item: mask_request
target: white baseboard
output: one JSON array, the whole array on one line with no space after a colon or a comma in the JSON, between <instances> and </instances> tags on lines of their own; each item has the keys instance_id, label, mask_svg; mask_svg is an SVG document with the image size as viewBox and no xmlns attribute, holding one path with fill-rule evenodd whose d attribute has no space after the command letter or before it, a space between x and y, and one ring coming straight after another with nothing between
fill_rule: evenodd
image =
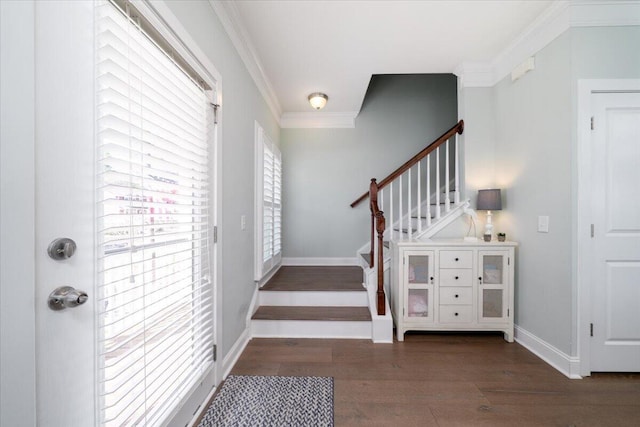
<instances>
[{"instance_id":1,"label":"white baseboard","mask_svg":"<svg viewBox=\"0 0 640 427\"><path fill-rule=\"evenodd\" d=\"M258 287L262 287L263 286L278 272L282 265L281 263L275 267L268 272L262 279L258 280L256 280Z\"/></svg>"},{"instance_id":2,"label":"white baseboard","mask_svg":"<svg viewBox=\"0 0 640 427\"><path fill-rule=\"evenodd\" d=\"M530 351L564 375L571 379L579 379L583 378L579 374L580 363L579 358L570 356L561 351L555 347L526 330L515 324L515 341Z\"/></svg>"},{"instance_id":3,"label":"white baseboard","mask_svg":"<svg viewBox=\"0 0 640 427\"><path fill-rule=\"evenodd\" d=\"M232 369L247 345L251 338L251 332L250 328L246 328L239 337L229 351L225 356L223 362L223 376L222 380L226 379Z\"/></svg>"},{"instance_id":4,"label":"white baseboard","mask_svg":"<svg viewBox=\"0 0 640 427\"><path fill-rule=\"evenodd\" d=\"M282 265L285 266L359 266L357 258L344 258L322 257L291 257L287 258L282 258Z\"/></svg>"}]
</instances>

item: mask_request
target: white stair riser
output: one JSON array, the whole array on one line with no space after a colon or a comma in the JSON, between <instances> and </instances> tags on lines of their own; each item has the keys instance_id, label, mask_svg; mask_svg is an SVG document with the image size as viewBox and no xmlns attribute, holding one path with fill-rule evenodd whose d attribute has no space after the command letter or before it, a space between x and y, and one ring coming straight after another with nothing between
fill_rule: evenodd
<instances>
[{"instance_id":1,"label":"white stair riser","mask_svg":"<svg viewBox=\"0 0 640 427\"><path fill-rule=\"evenodd\" d=\"M367 293L362 291L341 291L337 292L323 291L259 291L259 306L368 306Z\"/></svg>"},{"instance_id":2,"label":"white stair riser","mask_svg":"<svg viewBox=\"0 0 640 427\"><path fill-rule=\"evenodd\" d=\"M372 326L371 321L328 321L282 320L251 320L252 337L257 338L329 338L368 339L372 339Z\"/></svg>"}]
</instances>

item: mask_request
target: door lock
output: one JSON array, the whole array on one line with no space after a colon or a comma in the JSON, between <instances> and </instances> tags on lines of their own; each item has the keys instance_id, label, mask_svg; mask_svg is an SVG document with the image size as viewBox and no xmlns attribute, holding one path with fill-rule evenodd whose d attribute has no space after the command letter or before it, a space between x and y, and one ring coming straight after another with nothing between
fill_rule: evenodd
<instances>
[{"instance_id":1,"label":"door lock","mask_svg":"<svg viewBox=\"0 0 640 427\"><path fill-rule=\"evenodd\" d=\"M62 310L69 307L70 308L83 304L88 300L88 295L86 292L78 290L70 286L62 286L57 288L49 295L48 302L49 308L56 311Z\"/></svg>"},{"instance_id":2,"label":"door lock","mask_svg":"<svg viewBox=\"0 0 640 427\"><path fill-rule=\"evenodd\" d=\"M73 240L69 238L58 238L51 242L48 248L48 253L51 258L55 260L62 260L70 258L75 253L77 246Z\"/></svg>"}]
</instances>

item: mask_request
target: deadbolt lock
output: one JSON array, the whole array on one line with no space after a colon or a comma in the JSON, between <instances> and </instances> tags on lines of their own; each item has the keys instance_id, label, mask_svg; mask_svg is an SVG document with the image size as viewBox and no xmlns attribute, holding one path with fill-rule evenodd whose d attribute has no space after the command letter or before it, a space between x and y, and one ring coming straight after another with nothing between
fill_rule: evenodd
<instances>
[{"instance_id":1,"label":"deadbolt lock","mask_svg":"<svg viewBox=\"0 0 640 427\"><path fill-rule=\"evenodd\" d=\"M55 260L62 260L70 258L75 252L77 248L76 243L72 239L66 238L58 238L51 242L48 248L48 253L51 258Z\"/></svg>"}]
</instances>

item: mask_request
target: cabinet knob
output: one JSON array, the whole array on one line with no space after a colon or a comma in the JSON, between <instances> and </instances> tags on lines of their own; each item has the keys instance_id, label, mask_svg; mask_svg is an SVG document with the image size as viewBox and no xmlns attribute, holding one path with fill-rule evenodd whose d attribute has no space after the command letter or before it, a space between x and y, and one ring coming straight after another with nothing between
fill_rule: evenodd
<instances>
[{"instance_id":1,"label":"cabinet knob","mask_svg":"<svg viewBox=\"0 0 640 427\"><path fill-rule=\"evenodd\" d=\"M455 298L458 298L460 296L457 294L455 294Z\"/></svg>"},{"instance_id":2,"label":"cabinet knob","mask_svg":"<svg viewBox=\"0 0 640 427\"><path fill-rule=\"evenodd\" d=\"M455 280L458 280L459 278L459 276L455 276Z\"/></svg>"},{"instance_id":3,"label":"cabinet knob","mask_svg":"<svg viewBox=\"0 0 640 427\"><path fill-rule=\"evenodd\" d=\"M482 277L478 277L478 280L481 281L482 281Z\"/></svg>"},{"instance_id":4,"label":"cabinet knob","mask_svg":"<svg viewBox=\"0 0 640 427\"><path fill-rule=\"evenodd\" d=\"M457 257L456 256L455 261L459 261L459 258Z\"/></svg>"},{"instance_id":5,"label":"cabinet knob","mask_svg":"<svg viewBox=\"0 0 640 427\"><path fill-rule=\"evenodd\" d=\"M432 281L435 279L432 277L430 277L430 280Z\"/></svg>"},{"instance_id":6,"label":"cabinet knob","mask_svg":"<svg viewBox=\"0 0 640 427\"><path fill-rule=\"evenodd\" d=\"M456 316L460 315L456 312L455 315Z\"/></svg>"}]
</instances>

